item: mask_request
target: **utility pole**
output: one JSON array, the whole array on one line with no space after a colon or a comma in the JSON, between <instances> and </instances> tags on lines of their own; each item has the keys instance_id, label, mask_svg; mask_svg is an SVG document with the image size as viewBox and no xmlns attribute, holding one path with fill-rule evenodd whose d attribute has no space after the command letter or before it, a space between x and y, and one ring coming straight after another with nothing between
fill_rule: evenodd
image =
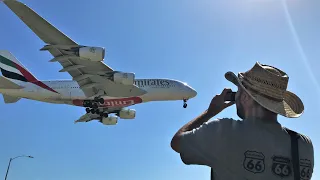
<instances>
[{"instance_id":1,"label":"utility pole","mask_svg":"<svg viewBox=\"0 0 320 180\"><path fill-rule=\"evenodd\" d=\"M31 156L20 155L22 156L13 157L15 158L10 158L6 173L5 178L5 180L7 179L7 177L10 167L12 159L13 160L17 158L22 157L35 158Z\"/></svg>"}]
</instances>

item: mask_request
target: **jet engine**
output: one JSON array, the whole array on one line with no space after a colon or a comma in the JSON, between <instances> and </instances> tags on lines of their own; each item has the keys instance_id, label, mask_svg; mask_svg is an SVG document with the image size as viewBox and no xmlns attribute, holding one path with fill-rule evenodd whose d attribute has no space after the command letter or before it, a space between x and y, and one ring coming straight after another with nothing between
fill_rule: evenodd
<instances>
[{"instance_id":1,"label":"jet engine","mask_svg":"<svg viewBox=\"0 0 320 180\"><path fill-rule=\"evenodd\" d=\"M133 73L127 73L117 72L113 74L112 80L116 83L126 85L133 85L135 80L135 74Z\"/></svg>"},{"instance_id":2,"label":"jet engine","mask_svg":"<svg viewBox=\"0 0 320 180\"><path fill-rule=\"evenodd\" d=\"M103 61L105 56L105 48L101 47L80 47L78 50L77 55L81 58L89 59L91 61L95 61L95 62L99 61Z\"/></svg>"},{"instance_id":3,"label":"jet engine","mask_svg":"<svg viewBox=\"0 0 320 180\"><path fill-rule=\"evenodd\" d=\"M103 117L101 121L101 123L103 123L105 125L116 125L118 121L118 117L117 117L111 116L113 117Z\"/></svg>"},{"instance_id":4,"label":"jet engine","mask_svg":"<svg viewBox=\"0 0 320 180\"><path fill-rule=\"evenodd\" d=\"M118 116L122 119L134 119L136 115L136 111L133 109L124 109L120 110L118 114L120 115Z\"/></svg>"}]
</instances>

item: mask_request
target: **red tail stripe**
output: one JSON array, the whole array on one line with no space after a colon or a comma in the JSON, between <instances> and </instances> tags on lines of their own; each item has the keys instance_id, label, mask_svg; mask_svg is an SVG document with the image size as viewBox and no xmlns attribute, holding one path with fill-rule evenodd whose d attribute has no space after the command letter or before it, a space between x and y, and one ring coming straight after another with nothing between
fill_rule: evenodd
<instances>
[{"instance_id":1,"label":"red tail stripe","mask_svg":"<svg viewBox=\"0 0 320 180\"><path fill-rule=\"evenodd\" d=\"M13 62L16 66L17 68L29 82L37 85L43 88L53 92L58 93L58 92L49 87L40 81L30 73L18 64L14 62Z\"/></svg>"}]
</instances>

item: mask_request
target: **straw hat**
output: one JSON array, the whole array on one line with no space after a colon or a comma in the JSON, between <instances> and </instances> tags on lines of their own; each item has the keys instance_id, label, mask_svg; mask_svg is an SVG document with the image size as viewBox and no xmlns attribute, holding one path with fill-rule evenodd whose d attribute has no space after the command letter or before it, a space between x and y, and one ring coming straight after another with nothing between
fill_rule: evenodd
<instances>
[{"instance_id":1,"label":"straw hat","mask_svg":"<svg viewBox=\"0 0 320 180\"><path fill-rule=\"evenodd\" d=\"M296 118L302 115L304 110L304 106L301 100L298 96L291 92L287 91L287 87L289 78L287 74L279 69L268 65L263 65L257 62L251 69L243 73L239 72L237 77L233 72L228 72L225 74L225 78L237 86L242 88L258 103L265 108L273 112L289 118Z\"/></svg>"}]
</instances>

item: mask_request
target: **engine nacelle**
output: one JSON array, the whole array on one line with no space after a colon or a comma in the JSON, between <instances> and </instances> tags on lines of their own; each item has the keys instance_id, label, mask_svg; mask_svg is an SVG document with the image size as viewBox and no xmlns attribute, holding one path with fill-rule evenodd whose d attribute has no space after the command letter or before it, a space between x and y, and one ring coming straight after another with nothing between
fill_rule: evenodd
<instances>
[{"instance_id":1,"label":"engine nacelle","mask_svg":"<svg viewBox=\"0 0 320 180\"><path fill-rule=\"evenodd\" d=\"M133 73L127 73L117 72L113 74L113 81L118 84L129 85L133 85L135 80L135 74Z\"/></svg>"},{"instance_id":2,"label":"engine nacelle","mask_svg":"<svg viewBox=\"0 0 320 180\"><path fill-rule=\"evenodd\" d=\"M111 116L113 117L103 117L101 121L101 123L103 123L105 125L116 125L118 121L118 117L117 117Z\"/></svg>"},{"instance_id":3,"label":"engine nacelle","mask_svg":"<svg viewBox=\"0 0 320 180\"><path fill-rule=\"evenodd\" d=\"M103 61L105 56L105 48L101 47L82 47L80 48L79 49L78 56L81 58L85 58L90 60L91 61Z\"/></svg>"},{"instance_id":4,"label":"engine nacelle","mask_svg":"<svg viewBox=\"0 0 320 180\"><path fill-rule=\"evenodd\" d=\"M134 119L136 115L136 111L133 109L123 109L119 111L119 117L122 119Z\"/></svg>"}]
</instances>

